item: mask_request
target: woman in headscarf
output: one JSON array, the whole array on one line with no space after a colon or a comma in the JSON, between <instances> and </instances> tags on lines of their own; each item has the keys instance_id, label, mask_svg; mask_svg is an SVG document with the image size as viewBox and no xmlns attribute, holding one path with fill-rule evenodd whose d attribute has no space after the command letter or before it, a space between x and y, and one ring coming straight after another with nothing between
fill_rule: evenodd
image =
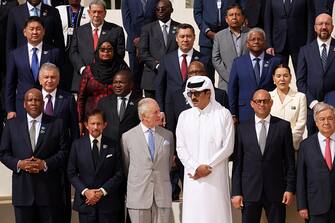
<instances>
[{"instance_id":1,"label":"woman in headscarf","mask_svg":"<svg viewBox=\"0 0 335 223\"><path fill-rule=\"evenodd\" d=\"M112 81L115 74L120 70L129 69L125 61L118 56L115 52L112 43L108 41L103 41L97 48L93 62L85 68L81 79L80 86L78 93L78 104L79 124L81 132L82 133L85 114L94 109L95 109L100 99L104 97L113 93L112 85Z\"/></svg>"}]
</instances>

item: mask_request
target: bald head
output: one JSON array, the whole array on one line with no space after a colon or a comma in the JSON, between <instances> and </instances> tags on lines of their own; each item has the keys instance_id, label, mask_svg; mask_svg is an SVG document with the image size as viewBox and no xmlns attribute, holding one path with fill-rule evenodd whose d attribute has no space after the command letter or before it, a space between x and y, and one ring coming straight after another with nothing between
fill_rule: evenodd
<instances>
[{"instance_id":1,"label":"bald head","mask_svg":"<svg viewBox=\"0 0 335 223\"><path fill-rule=\"evenodd\" d=\"M263 89L260 89L255 92L251 101L251 106L253 109L257 117L264 119L270 114L271 108L273 103L270 95L269 92Z\"/></svg>"},{"instance_id":2,"label":"bald head","mask_svg":"<svg viewBox=\"0 0 335 223\"><path fill-rule=\"evenodd\" d=\"M25 93L24 102L24 107L29 115L33 118L35 118L39 116L42 113L44 104L43 99L43 97L41 91L35 88L32 88Z\"/></svg>"},{"instance_id":3,"label":"bald head","mask_svg":"<svg viewBox=\"0 0 335 223\"><path fill-rule=\"evenodd\" d=\"M333 28L332 17L324 12L316 17L315 22L314 29L317 34L318 38L322 40L323 41L327 41L330 37L331 39L331 35Z\"/></svg>"},{"instance_id":4,"label":"bald head","mask_svg":"<svg viewBox=\"0 0 335 223\"><path fill-rule=\"evenodd\" d=\"M192 61L188 67L187 71L188 77L189 78L193 76L207 76L207 72L205 68L204 64L198 61L193 61L193 63Z\"/></svg>"}]
</instances>

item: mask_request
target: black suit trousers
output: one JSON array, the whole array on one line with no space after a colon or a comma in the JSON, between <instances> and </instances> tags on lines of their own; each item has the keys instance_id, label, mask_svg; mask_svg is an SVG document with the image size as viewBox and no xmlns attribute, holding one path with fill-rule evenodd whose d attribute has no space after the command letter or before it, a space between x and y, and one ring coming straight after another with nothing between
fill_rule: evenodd
<instances>
[{"instance_id":1,"label":"black suit trousers","mask_svg":"<svg viewBox=\"0 0 335 223\"><path fill-rule=\"evenodd\" d=\"M309 221L307 221L305 222L312 223L335 223L335 210L334 208L332 209L328 212L324 214L318 215L311 215Z\"/></svg>"},{"instance_id":2,"label":"black suit trousers","mask_svg":"<svg viewBox=\"0 0 335 223\"><path fill-rule=\"evenodd\" d=\"M83 214L79 213L79 222L82 223L123 223L125 218L124 214L124 210L122 209L123 210L106 213L99 213L99 210L96 210L96 212L91 214Z\"/></svg>"},{"instance_id":3,"label":"black suit trousers","mask_svg":"<svg viewBox=\"0 0 335 223\"><path fill-rule=\"evenodd\" d=\"M15 222L18 223L50 223L48 222L57 223L64 223L62 208L57 206L38 206L35 204L31 205L33 206L14 206L15 218Z\"/></svg>"}]
</instances>

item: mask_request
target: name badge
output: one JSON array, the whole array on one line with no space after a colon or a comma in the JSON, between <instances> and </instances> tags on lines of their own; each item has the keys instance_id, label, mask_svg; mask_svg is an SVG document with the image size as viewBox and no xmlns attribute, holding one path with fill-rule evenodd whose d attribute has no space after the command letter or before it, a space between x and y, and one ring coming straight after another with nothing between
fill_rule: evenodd
<instances>
[{"instance_id":1,"label":"name badge","mask_svg":"<svg viewBox=\"0 0 335 223\"><path fill-rule=\"evenodd\" d=\"M67 35L73 35L74 29L73 27L69 27L67 30Z\"/></svg>"}]
</instances>

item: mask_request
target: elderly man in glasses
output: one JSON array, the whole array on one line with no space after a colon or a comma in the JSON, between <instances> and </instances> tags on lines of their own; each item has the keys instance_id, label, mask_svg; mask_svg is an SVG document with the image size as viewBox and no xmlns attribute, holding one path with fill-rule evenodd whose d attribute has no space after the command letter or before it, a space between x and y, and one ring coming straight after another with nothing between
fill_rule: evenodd
<instances>
[{"instance_id":1,"label":"elderly man in glasses","mask_svg":"<svg viewBox=\"0 0 335 223\"><path fill-rule=\"evenodd\" d=\"M250 102L255 114L251 119L238 125L236 135L233 167L232 190L232 201L233 207L242 209L242 222L249 223L260 223L262 208L264 208L269 222L274 223L284 223L286 207L292 203L295 190L295 168L293 142L292 137L290 123L269 114L273 103L270 95L265 89L260 89L255 92Z\"/></svg>"},{"instance_id":2,"label":"elderly man in glasses","mask_svg":"<svg viewBox=\"0 0 335 223\"><path fill-rule=\"evenodd\" d=\"M195 222L200 223L219 223L223 222L228 223L232 223L232 217L230 204L228 166L228 159L233 151L234 139L234 127L232 117L229 111L221 105L215 99L215 93L213 85L210 79L205 76L193 76L187 80L184 96L192 107L182 112L179 117L176 130L177 148L177 152L180 159L185 168L184 173L183 209L182 218L184 223L191 223Z\"/></svg>"}]
</instances>

